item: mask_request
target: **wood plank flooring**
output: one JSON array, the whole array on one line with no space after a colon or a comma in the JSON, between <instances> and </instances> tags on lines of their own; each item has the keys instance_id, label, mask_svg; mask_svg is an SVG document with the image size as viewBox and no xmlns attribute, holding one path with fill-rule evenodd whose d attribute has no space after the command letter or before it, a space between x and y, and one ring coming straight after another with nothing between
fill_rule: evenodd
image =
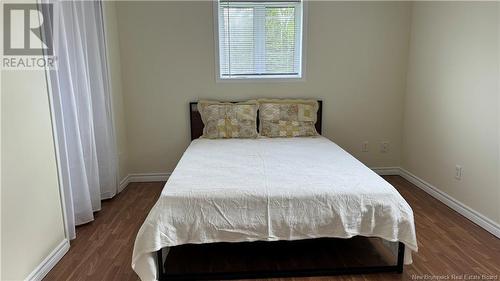
<instances>
[{"instance_id":1,"label":"wood plank flooring","mask_svg":"<svg viewBox=\"0 0 500 281\"><path fill-rule=\"evenodd\" d=\"M419 252L413 255L414 264L406 266L403 274L388 273L384 274L354 275L348 276L270 279L268 280L292 280L296 281L329 280L343 281L380 280L436 280L445 278L459 280L500 280L500 240L411 184L399 176L386 176L385 179L394 185L414 210ZM63 258L49 273L44 280L130 280L137 281L138 277L131 268L131 255L136 234L142 223L159 196L164 183L132 183L120 194L114 198L103 202L102 211L97 213L95 221L77 228L77 239L72 241L70 250ZM183 259L189 259L189 252L185 252ZM362 257L364 252L356 249Z\"/></svg>"}]
</instances>

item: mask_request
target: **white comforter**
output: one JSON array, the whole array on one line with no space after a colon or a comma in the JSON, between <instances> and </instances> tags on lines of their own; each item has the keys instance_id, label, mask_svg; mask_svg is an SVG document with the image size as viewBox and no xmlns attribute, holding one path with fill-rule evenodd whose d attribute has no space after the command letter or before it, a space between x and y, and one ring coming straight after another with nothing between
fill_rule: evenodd
<instances>
[{"instance_id":1,"label":"white comforter","mask_svg":"<svg viewBox=\"0 0 500 281\"><path fill-rule=\"evenodd\" d=\"M358 235L379 237L389 241L402 241L407 247L405 263L411 263L411 250L417 251L417 244L412 209L392 186L334 143L323 137L308 138L274 138L213 140L203 139L194 140L185 152L165 186L158 201L152 209L138 233L134 247L132 266L143 281L156 280L156 266L153 253L161 248L191 243L291 240L324 237L334 237L347 238Z\"/></svg>"}]
</instances>

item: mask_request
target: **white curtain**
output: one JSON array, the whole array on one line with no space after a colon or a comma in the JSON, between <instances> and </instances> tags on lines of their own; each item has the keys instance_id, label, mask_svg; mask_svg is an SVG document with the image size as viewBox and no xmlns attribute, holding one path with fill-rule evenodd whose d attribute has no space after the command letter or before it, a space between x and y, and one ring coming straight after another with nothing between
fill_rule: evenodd
<instances>
[{"instance_id":1,"label":"white curtain","mask_svg":"<svg viewBox=\"0 0 500 281\"><path fill-rule=\"evenodd\" d=\"M71 240L75 238L75 226L89 222L94 219L93 213L101 209L101 200L111 198L118 193L117 166L117 151L112 116L104 32L102 6L100 1L61 1L54 3L54 26L52 30L55 54L57 58L57 69L51 71L50 77L53 94L61 165L62 169L61 173L69 236Z\"/></svg>"}]
</instances>

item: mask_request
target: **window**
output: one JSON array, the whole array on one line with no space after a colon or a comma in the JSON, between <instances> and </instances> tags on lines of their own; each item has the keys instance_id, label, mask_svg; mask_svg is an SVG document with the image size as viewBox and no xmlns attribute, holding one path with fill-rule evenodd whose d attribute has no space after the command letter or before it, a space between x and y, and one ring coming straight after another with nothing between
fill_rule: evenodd
<instances>
[{"instance_id":1,"label":"window","mask_svg":"<svg viewBox=\"0 0 500 281\"><path fill-rule=\"evenodd\" d=\"M302 1L285 1L277 0L261 1L221 0L217 2L218 24L218 31L219 71L219 79L270 78L302 78L302 9Z\"/></svg>"}]
</instances>

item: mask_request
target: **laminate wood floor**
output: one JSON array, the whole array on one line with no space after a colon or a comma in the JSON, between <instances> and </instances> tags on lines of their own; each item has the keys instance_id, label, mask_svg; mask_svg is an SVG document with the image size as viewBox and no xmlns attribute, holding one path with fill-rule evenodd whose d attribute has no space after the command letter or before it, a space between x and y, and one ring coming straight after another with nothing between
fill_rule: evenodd
<instances>
[{"instance_id":1,"label":"laminate wood floor","mask_svg":"<svg viewBox=\"0 0 500 281\"><path fill-rule=\"evenodd\" d=\"M369 280L500 280L500 240L419 189L399 176L386 176L385 179L394 185L414 210L419 252L413 255L413 264L405 267L403 274L393 273L323 277L269 279L302 281L309 280L350 280L354 281ZM124 191L114 198L103 202L102 210L96 214L95 221L77 228L77 239L71 241L71 249L49 273L44 280L118 280L122 281L131 280L135 281L139 280L130 265L133 246L136 234L142 223L159 196L164 183L131 183ZM202 262L196 260L197 252L189 249L177 252L180 261L186 260L203 268ZM353 247L351 254L358 250L360 257L375 257L366 253L365 240L359 240L359 247ZM304 266L292 260L290 266ZM227 261L220 261L228 267ZM179 262L179 266L187 263Z\"/></svg>"}]
</instances>

